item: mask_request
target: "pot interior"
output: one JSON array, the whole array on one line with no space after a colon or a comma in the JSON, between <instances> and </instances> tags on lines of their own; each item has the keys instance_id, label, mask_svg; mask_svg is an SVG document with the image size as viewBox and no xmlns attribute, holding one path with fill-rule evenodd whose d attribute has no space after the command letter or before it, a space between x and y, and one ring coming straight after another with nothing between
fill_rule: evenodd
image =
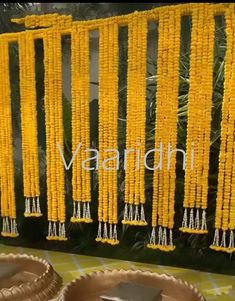
<instances>
[{"instance_id":1,"label":"pot interior","mask_svg":"<svg viewBox=\"0 0 235 301\"><path fill-rule=\"evenodd\" d=\"M156 287L163 291L163 297L162 301L201 301L202 297L198 296L193 287L189 287L173 278L165 275L161 275L149 273L145 273L138 271L118 271L110 272L107 271L103 273L94 274L85 278L78 280L70 286L67 290L64 295L64 301L77 301L75 300L84 301L99 301L103 300L99 297L111 288L116 286L119 282L130 282L144 285L152 287Z\"/></svg>"},{"instance_id":2,"label":"pot interior","mask_svg":"<svg viewBox=\"0 0 235 301\"><path fill-rule=\"evenodd\" d=\"M1 258L0 256L0 272L1 270L1 264L3 268L4 266L5 273L2 274L0 278L0 289L5 288L9 288L13 286L18 286L24 283L31 282L35 280L36 278L40 276L46 271L46 266L41 263L37 261L32 260L25 258L20 257L16 258L12 257L7 257L2 256ZM7 271L6 265L7 266L8 265L9 266L9 270Z\"/></svg>"}]
</instances>

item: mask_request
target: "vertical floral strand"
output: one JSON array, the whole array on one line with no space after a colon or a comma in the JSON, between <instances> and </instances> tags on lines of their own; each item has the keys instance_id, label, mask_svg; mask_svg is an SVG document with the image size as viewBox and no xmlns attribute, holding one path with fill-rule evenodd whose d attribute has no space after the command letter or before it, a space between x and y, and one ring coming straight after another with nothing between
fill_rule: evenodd
<instances>
[{"instance_id":1,"label":"vertical floral strand","mask_svg":"<svg viewBox=\"0 0 235 301\"><path fill-rule=\"evenodd\" d=\"M25 211L24 215L27 217L41 217L41 212L39 198L40 194L39 183L39 170L38 153L37 130L36 90L35 69L35 55L34 40L32 35L29 31L19 36L19 57L20 79L21 116L22 132L22 146L23 168L24 191L25 199Z\"/></svg>"},{"instance_id":2,"label":"vertical floral strand","mask_svg":"<svg viewBox=\"0 0 235 301\"><path fill-rule=\"evenodd\" d=\"M59 144L63 152L63 125L62 104L62 100L61 49L61 34L56 28L47 32L44 37L44 54L45 76L45 99L46 139L47 169L47 191L48 213L48 219L49 223L47 240L58 240L63 241L67 240L65 228L65 210L64 175L64 167L59 153L58 144Z\"/></svg>"},{"instance_id":3,"label":"vertical floral strand","mask_svg":"<svg viewBox=\"0 0 235 301\"><path fill-rule=\"evenodd\" d=\"M145 201L145 168L143 164L143 158L145 151L146 106L146 77L147 33L147 19L144 17L139 17L138 14L133 14L128 25L128 71L127 110L126 148L130 151L127 155L126 162L125 189L125 207L123 220L123 224L144 226L148 224L145 219L144 207Z\"/></svg>"},{"instance_id":4,"label":"vertical floral strand","mask_svg":"<svg viewBox=\"0 0 235 301\"><path fill-rule=\"evenodd\" d=\"M0 170L1 211L1 215L3 220L2 229L1 235L5 237L16 237L20 234L18 234L16 219L16 209L14 179L13 145L12 128L11 96L10 82L9 59L9 55L8 42L6 38L0 36L0 106Z\"/></svg>"},{"instance_id":5,"label":"vertical floral strand","mask_svg":"<svg viewBox=\"0 0 235 301\"><path fill-rule=\"evenodd\" d=\"M227 46L226 50L225 65L225 73L224 92L222 108L221 135L221 142L219 158L219 166L218 187L216 205L215 227L214 240L210 248L216 251L221 251L229 253L235 252L234 238L235 220L234 176L235 170L234 172L235 146L235 92L234 87L235 77L233 72L234 68L235 52L234 53L235 41L235 26L234 28L235 17L234 10L228 9L225 12Z\"/></svg>"},{"instance_id":6,"label":"vertical floral strand","mask_svg":"<svg viewBox=\"0 0 235 301\"><path fill-rule=\"evenodd\" d=\"M205 8L203 3L193 10L192 19L192 36L190 62L190 83L189 96L188 115L187 140L185 182L184 210L184 214L181 231L189 233L204 234L208 232L207 227L206 216L208 185L209 158L210 148L211 111L212 105L213 79L214 37L215 23L213 10L209 8ZM192 165L192 146L194 149L193 168ZM205 89L199 88L203 85Z\"/></svg>"},{"instance_id":7,"label":"vertical floral strand","mask_svg":"<svg viewBox=\"0 0 235 301\"><path fill-rule=\"evenodd\" d=\"M98 212L99 226L96 241L113 245L115 245L119 243L117 236L118 211L117 202L117 174L116 161L107 150L117 150L118 145L117 141L118 125L117 121L118 117L118 24L114 23L109 23L99 27L99 111L99 165L99 201Z\"/></svg>"},{"instance_id":8,"label":"vertical floral strand","mask_svg":"<svg viewBox=\"0 0 235 301\"><path fill-rule=\"evenodd\" d=\"M171 158L168 157L168 148L175 149L177 144L177 114L178 106L179 72L180 35L181 23L181 17L179 9L169 10L170 9L161 11L159 18L158 62L157 75L157 97L156 120L155 148L164 147L162 155L162 170L155 169L154 172L152 214L152 230L149 243L146 247L168 252L174 250L172 229L174 225L174 211L175 197L175 182L176 176L175 172L176 164L176 156L175 152L171 153ZM154 163L157 166L160 160L159 155L155 153Z\"/></svg>"},{"instance_id":9,"label":"vertical floral strand","mask_svg":"<svg viewBox=\"0 0 235 301\"><path fill-rule=\"evenodd\" d=\"M72 141L73 155L81 142L81 145L77 153L73 162L73 176L72 180L73 192L73 215L70 222L81 222L90 223L92 222L90 210L91 193L90 172L89 170L85 170L82 166L82 162L86 159L86 155L85 150L90 147L90 121L89 108L90 98L89 94L90 86L89 63L89 30L78 29L75 25L72 29L72 33L71 37L72 41ZM88 163L85 168L89 168Z\"/></svg>"}]
</instances>

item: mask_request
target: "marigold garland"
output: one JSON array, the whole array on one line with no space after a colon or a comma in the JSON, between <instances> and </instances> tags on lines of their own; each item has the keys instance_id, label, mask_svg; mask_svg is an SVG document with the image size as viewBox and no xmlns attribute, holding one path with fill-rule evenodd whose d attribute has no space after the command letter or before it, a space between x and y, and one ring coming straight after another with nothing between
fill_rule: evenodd
<instances>
[{"instance_id":1,"label":"marigold garland","mask_svg":"<svg viewBox=\"0 0 235 301\"><path fill-rule=\"evenodd\" d=\"M174 223L174 207L176 151L170 154L170 169L168 165L167 148L175 149L177 142L177 106L181 15L192 14L192 31L190 65L190 85L188 107L187 143L184 207L185 209L181 231L191 233L207 233L206 219L211 120L214 35L215 25L214 16L225 12L227 43L224 93L221 128L221 144L219 162L219 174L214 242L210 247L217 251L234 252L235 210L235 168L232 163L235 158L235 114L233 80L235 39L234 18L234 4L218 5L201 3L163 7L145 12L98 20L72 22L72 17L53 14L38 16L33 15L12 21L30 28L45 27L41 29L0 35L0 77L0 141L1 215L3 219L2 236L17 237L13 157L8 42L19 41L21 107L24 192L26 199L25 216L40 216L37 136L35 76L34 39L43 37L45 53L45 103L47 156L48 218L49 222L48 239L66 240L65 223L64 168L58 148L58 143L63 150L61 54L61 35L72 33L72 109L73 153L82 141L82 146L75 158L73 169L73 188L74 210L71 222L91 222L90 209L91 192L90 187L90 172L81 168L81 162L87 159L85 149L89 148L89 30L100 28L99 105L99 148L100 152L99 181L99 207L98 211L99 223L97 241L117 244L117 176L116 163L112 153L106 153L106 149L117 149L118 125L118 26L128 25L128 81L126 146L131 152L127 155L125 182L125 206L123 223L131 225L146 225L144 209L145 199L144 167L143 165L145 148L146 72L147 22L151 20L159 20L159 32L157 90L156 148L163 146L162 170L154 170L154 187L152 210L152 233L148 247L165 251L174 250L172 231ZM155 153L155 165L159 164L159 154ZM194 154L193 170L191 164L192 150ZM110 170L104 168L103 161ZM140 160L140 168L136 166Z\"/></svg>"},{"instance_id":2,"label":"marigold garland","mask_svg":"<svg viewBox=\"0 0 235 301\"><path fill-rule=\"evenodd\" d=\"M3 221L3 223L1 235L5 237L17 237L18 233L16 219L16 207L14 185L14 167L13 158L12 125L11 98L9 66L9 54L8 43L7 39L3 35L0 39L0 174L1 208L1 214Z\"/></svg>"},{"instance_id":3,"label":"marigold garland","mask_svg":"<svg viewBox=\"0 0 235 301\"><path fill-rule=\"evenodd\" d=\"M205 9L205 5L201 4L197 9L193 10L192 17L192 33L190 63L190 84L188 100L188 113L187 136L186 164L185 177L184 215L181 231L189 233L202 234L207 233L206 213L207 203L208 180L209 164L210 140L211 118L212 97L213 87L213 74L214 42L215 21L213 11L209 9ZM192 150L194 154L192 159Z\"/></svg>"},{"instance_id":4,"label":"marigold garland","mask_svg":"<svg viewBox=\"0 0 235 301\"><path fill-rule=\"evenodd\" d=\"M161 12L159 19L159 31L157 69L157 97L156 120L155 148L162 147L162 168L154 170L152 214L152 231L148 248L157 249L164 251L172 251L176 248L173 244L172 230L174 225L174 221L175 187L175 182L176 176L175 172L176 164L176 153L172 152L169 161L168 154L168 148L175 149L177 144L177 121L178 99L179 73L179 60L180 38L181 25L180 16L180 11L176 9L168 9ZM154 162L156 166L159 164L159 154L155 153Z\"/></svg>"},{"instance_id":5,"label":"marigold garland","mask_svg":"<svg viewBox=\"0 0 235 301\"><path fill-rule=\"evenodd\" d=\"M73 176L72 180L73 190L73 200L74 198L73 207L73 215L70 222L83 222L88 223L92 222L90 211L91 192L90 175L90 171L83 168L82 163L86 158L86 154L85 150L89 149L90 143L90 128L89 105L90 84L89 63L89 31L80 29L73 27L71 37L72 47L72 143L73 153L75 153L80 143L82 143L73 162ZM89 168L87 161L86 168Z\"/></svg>"},{"instance_id":6,"label":"marigold garland","mask_svg":"<svg viewBox=\"0 0 235 301\"><path fill-rule=\"evenodd\" d=\"M99 28L99 163L99 195L98 214L99 226L96 241L113 245L115 245L119 243L117 236L118 210L117 205L117 165L118 163L114 157L118 148L118 93L118 23L112 22ZM115 150L113 151L106 151L108 150Z\"/></svg>"},{"instance_id":7,"label":"marigold garland","mask_svg":"<svg viewBox=\"0 0 235 301\"><path fill-rule=\"evenodd\" d=\"M123 224L144 226L148 224L145 219L144 207L145 201L145 167L143 163L145 152L146 105L146 80L147 36L147 19L138 17L138 14L133 14L128 25L128 67L127 90L127 118L126 141L126 148L128 152L126 159L125 182L125 207L123 220Z\"/></svg>"},{"instance_id":8,"label":"marigold garland","mask_svg":"<svg viewBox=\"0 0 235 301\"><path fill-rule=\"evenodd\" d=\"M19 24L24 24L26 28L49 27L52 26L56 26L56 28L60 28L60 30L68 28L70 28L72 24L72 16L70 15L60 15L56 13L52 14L36 15L30 15L23 18L10 19L12 20L10 21Z\"/></svg>"},{"instance_id":9,"label":"marigold garland","mask_svg":"<svg viewBox=\"0 0 235 301\"><path fill-rule=\"evenodd\" d=\"M19 36L19 57L20 79L21 114L22 140L23 179L24 184L25 206L25 211L24 215L27 217L38 217L42 215L41 212L39 198L40 194L39 181L39 170L38 153L37 130L36 90L35 71L35 57L34 40L32 35L29 31Z\"/></svg>"},{"instance_id":10,"label":"marigold garland","mask_svg":"<svg viewBox=\"0 0 235 301\"><path fill-rule=\"evenodd\" d=\"M62 102L62 90L61 41L61 33L57 28L46 32L44 39L44 55L45 77L45 99L44 97L45 109L46 137L47 184L48 221L49 221L48 233L47 240L67 240L65 228L65 203L64 180L64 168L58 148L59 144L63 152L63 125Z\"/></svg>"},{"instance_id":11,"label":"marigold garland","mask_svg":"<svg viewBox=\"0 0 235 301\"><path fill-rule=\"evenodd\" d=\"M235 16L234 11L229 9L225 12L227 45L225 63L225 73L224 92L222 110L221 133L221 142L219 160L219 168L218 185L216 209L214 240L210 248L217 251L221 251L229 253L235 252L235 190L234 185L235 169L234 165L235 155L235 92L234 88L235 78L234 72L235 64Z\"/></svg>"}]
</instances>

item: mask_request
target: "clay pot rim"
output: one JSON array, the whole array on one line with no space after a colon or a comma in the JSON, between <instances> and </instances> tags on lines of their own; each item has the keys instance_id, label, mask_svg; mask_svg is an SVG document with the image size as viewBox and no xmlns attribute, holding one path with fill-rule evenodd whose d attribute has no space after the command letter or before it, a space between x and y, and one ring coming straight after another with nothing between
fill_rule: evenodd
<instances>
[{"instance_id":1,"label":"clay pot rim","mask_svg":"<svg viewBox=\"0 0 235 301\"><path fill-rule=\"evenodd\" d=\"M0 292L7 289L10 292L15 290L16 289L25 290L23 289L29 290L27 289L33 285L36 285L39 281L46 277L50 272L52 268L51 264L46 260L42 258L33 255L23 254L19 254L7 253L9 254L4 253L0 253L0 262L2 258L7 259L12 259L10 258L17 259L26 259L31 261L35 261L45 266L46 267L46 271L41 275L37 277L37 278L30 282L26 282L21 284L18 286L13 286L9 288L4 288L0 289Z\"/></svg>"},{"instance_id":2,"label":"clay pot rim","mask_svg":"<svg viewBox=\"0 0 235 301\"><path fill-rule=\"evenodd\" d=\"M62 289L58 299L59 301L63 301L65 299L62 297L66 297L68 290L78 282L83 279L88 279L94 276L101 276L105 274L114 273L124 273L128 272L129 273L136 274L140 273L145 275L149 275L157 278L159 277L164 278L167 280L171 280L178 283L180 285L186 286L188 288L194 292L199 299L198 301L206 301L205 297L202 295L196 287L186 281L167 274L161 274L157 272L153 272L148 270L135 269L132 268L128 269L106 269L102 271L97 271L87 274L86 274L75 279L70 282L65 286Z\"/></svg>"}]
</instances>

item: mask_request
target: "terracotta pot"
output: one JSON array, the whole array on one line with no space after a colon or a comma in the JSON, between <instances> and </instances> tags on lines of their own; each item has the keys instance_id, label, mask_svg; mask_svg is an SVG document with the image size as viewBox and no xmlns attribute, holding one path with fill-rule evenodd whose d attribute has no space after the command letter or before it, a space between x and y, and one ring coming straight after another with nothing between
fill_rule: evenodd
<instances>
[{"instance_id":1,"label":"terracotta pot","mask_svg":"<svg viewBox=\"0 0 235 301\"><path fill-rule=\"evenodd\" d=\"M130 282L159 288L163 290L163 301L205 301L205 298L200 294L196 288L184 281L177 279L172 276L137 270L117 270L111 271L107 270L103 272L98 272L82 277L71 282L62 290L57 300L60 301L99 301L101 300L100 296L107 290L122 282Z\"/></svg>"},{"instance_id":2,"label":"terracotta pot","mask_svg":"<svg viewBox=\"0 0 235 301\"><path fill-rule=\"evenodd\" d=\"M15 264L19 268L19 272L17 272L14 276L3 279L0 280L0 301L20 301L24 300L31 301L39 301L41 300L46 301L51 299L56 296L62 285L62 280L60 276L55 272L50 264L46 260L24 254L23 255L7 254L0 254L0 264L3 263Z\"/></svg>"}]
</instances>

